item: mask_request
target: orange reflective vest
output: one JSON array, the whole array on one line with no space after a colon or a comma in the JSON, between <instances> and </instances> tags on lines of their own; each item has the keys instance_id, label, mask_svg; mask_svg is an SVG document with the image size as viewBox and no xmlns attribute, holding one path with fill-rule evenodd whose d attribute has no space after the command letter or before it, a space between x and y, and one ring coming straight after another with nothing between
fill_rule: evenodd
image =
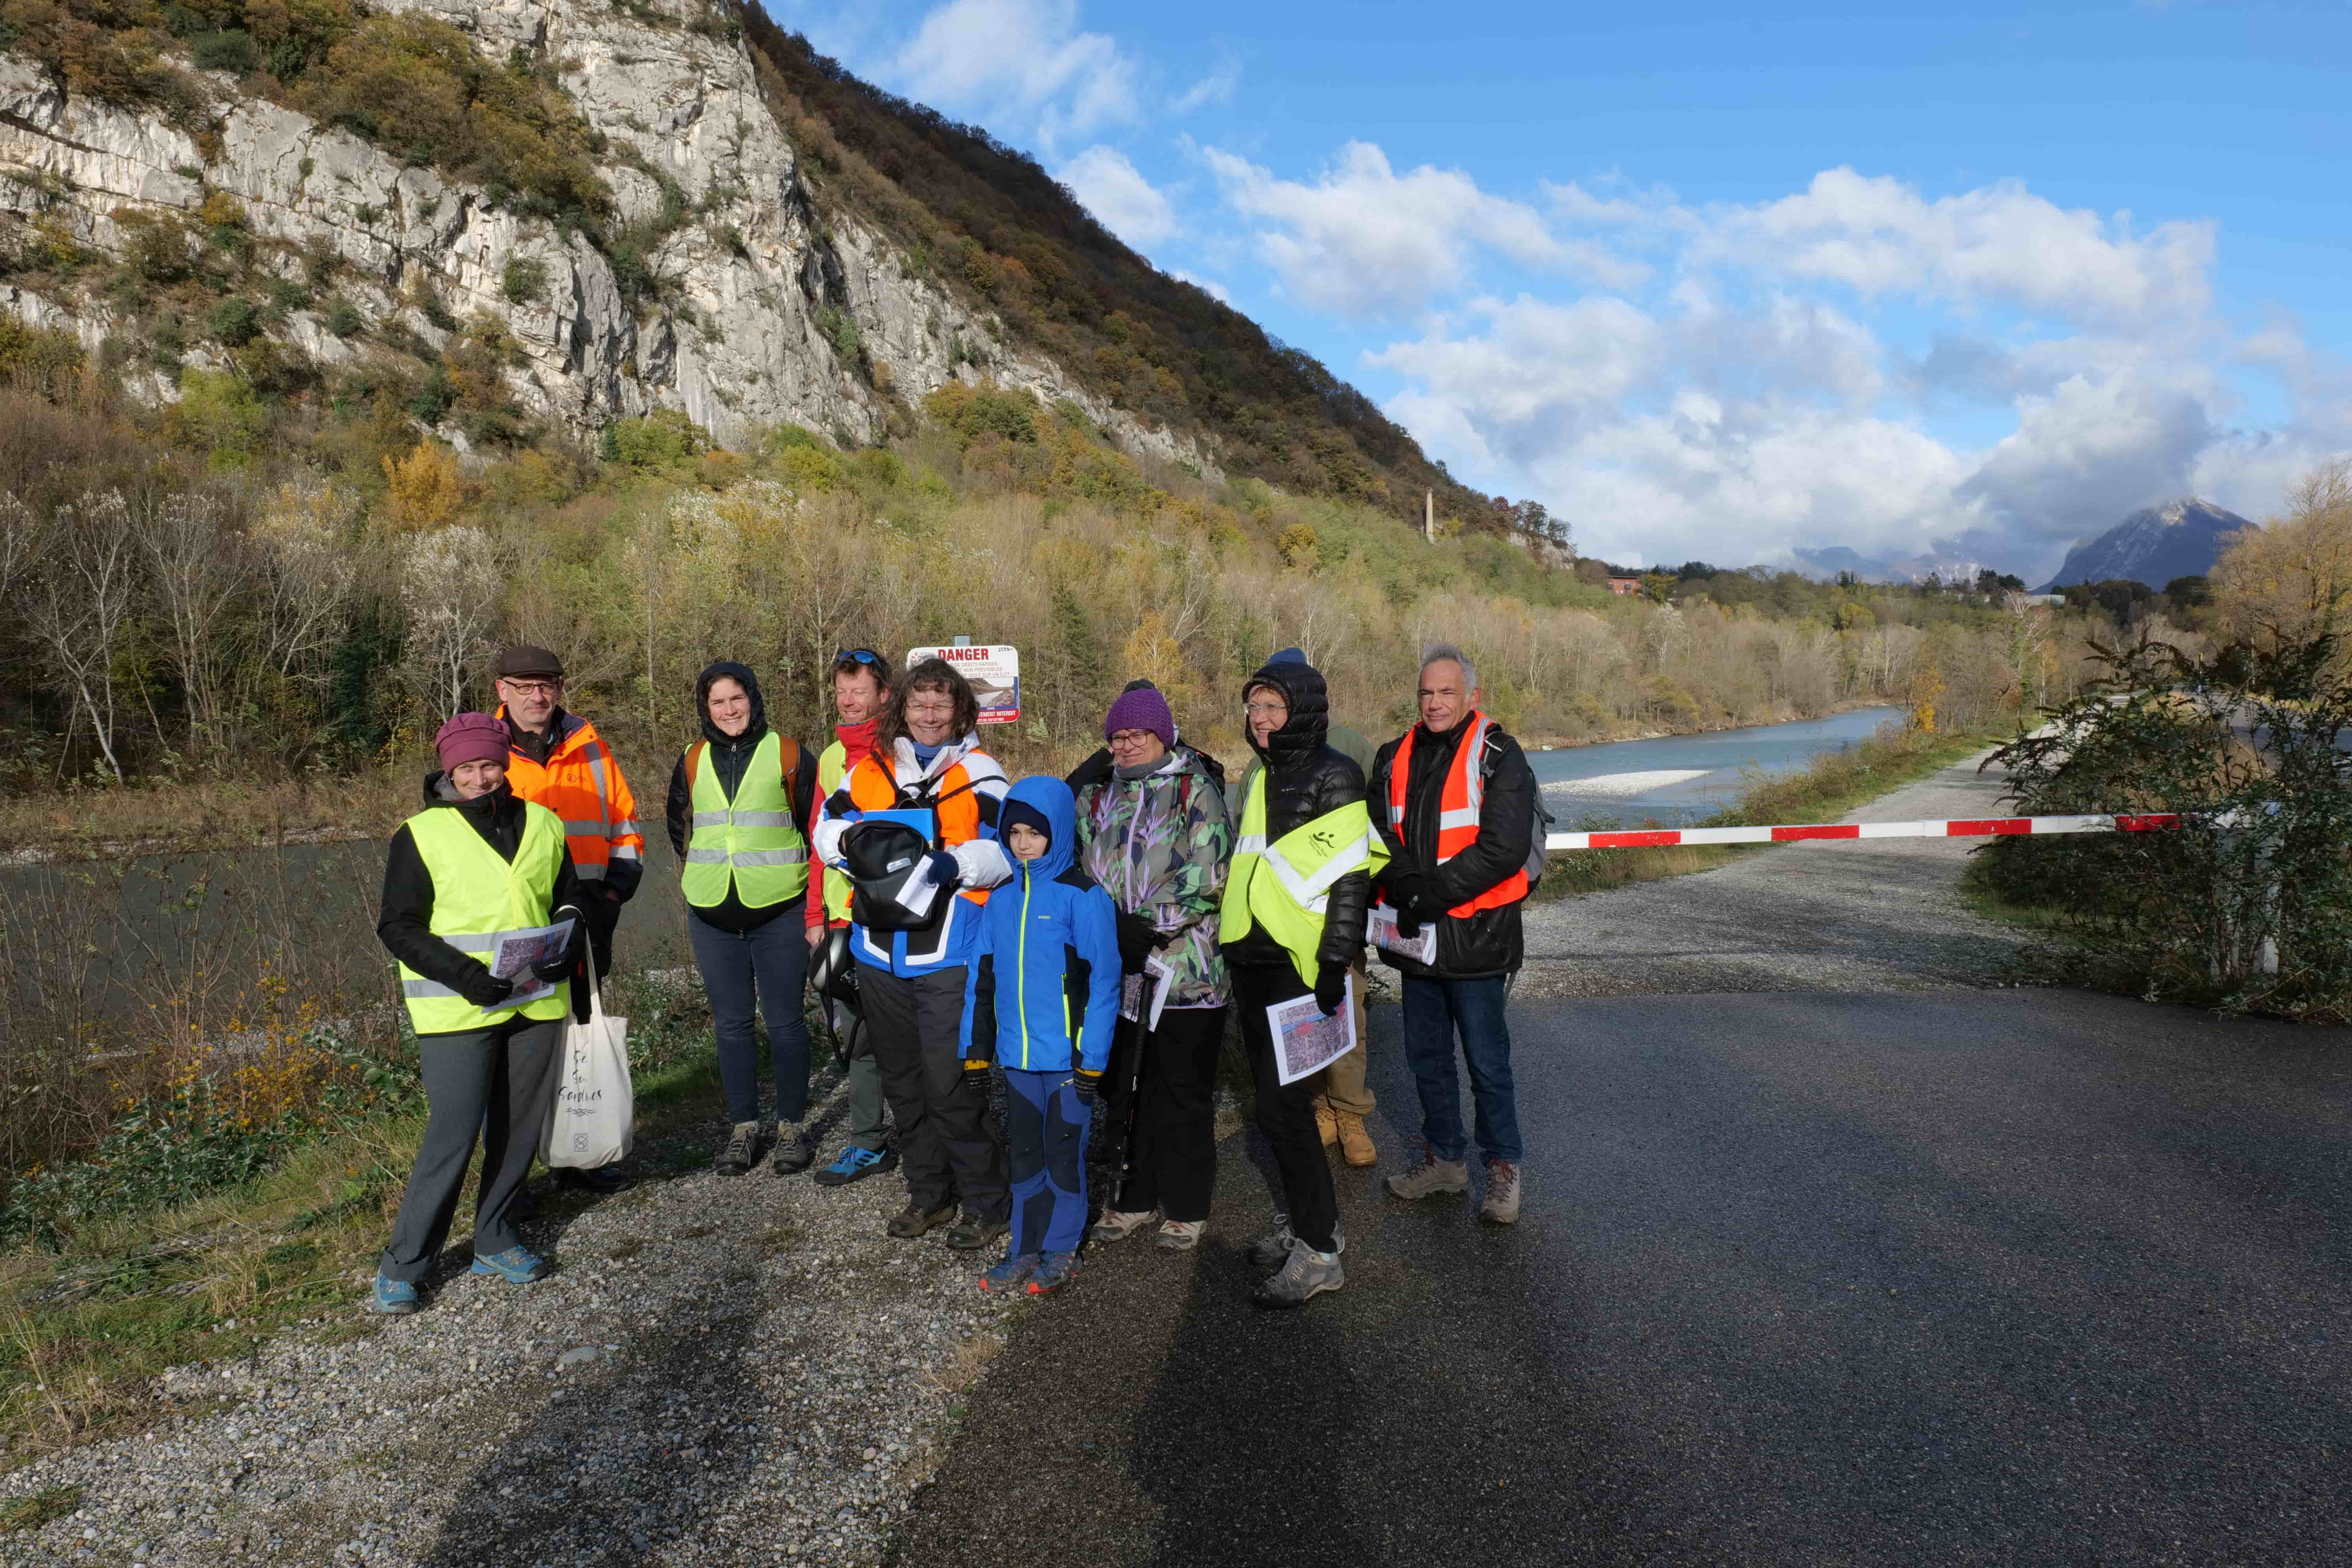
<instances>
[{"instance_id":1,"label":"orange reflective vest","mask_svg":"<svg viewBox=\"0 0 2352 1568\"><path fill-rule=\"evenodd\" d=\"M1482 814L1485 776L1483 757L1492 721L1474 710L1442 784L1435 861L1442 865L1471 847L1477 836ZM1392 831L1402 840L1406 810L1406 799L1416 725L1405 732L1390 763L1389 814ZM1525 899L1530 888L1524 866L1491 888L1447 911L1450 916L1464 917Z\"/></svg>"},{"instance_id":2,"label":"orange reflective vest","mask_svg":"<svg viewBox=\"0 0 2352 1568\"><path fill-rule=\"evenodd\" d=\"M561 819L576 873L585 882L605 879L613 860L642 861L644 839L635 816L635 801L614 757L588 721L566 713L567 730L542 763L510 747L507 778L517 796L547 808ZM503 704L494 715L503 723L508 720Z\"/></svg>"}]
</instances>

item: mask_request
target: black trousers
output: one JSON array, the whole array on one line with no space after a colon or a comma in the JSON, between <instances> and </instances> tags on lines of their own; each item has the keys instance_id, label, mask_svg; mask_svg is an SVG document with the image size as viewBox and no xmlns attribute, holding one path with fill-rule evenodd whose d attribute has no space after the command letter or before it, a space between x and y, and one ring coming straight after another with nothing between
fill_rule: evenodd
<instances>
[{"instance_id":1,"label":"black trousers","mask_svg":"<svg viewBox=\"0 0 2352 1568\"><path fill-rule=\"evenodd\" d=\"M1308 994L1308 989L1286 963L1281 967L1234 964L1230 971L1243 1035L1254 1075L1257 1127L1270 1146L1282 1184L1281 1205L1295 1235L1317 1251L1332 1251L1338 1219L1336 1194L1313 1109L1315 1075L1282 1086L1265 1009L1274 1004Z\"/></svg>"},{"instance_id":2,"label":"black trousers","mask_svg":"<svg viewBox=\"0 0 2352 1568\"><path fill-rule=\"evenodd\" d=\"M1126 1182L1115 1194L1110 1206L1128 1213L1158 1209L1169 1220L1197 1222L1208 1219L1216 1171L1213 1091L1226 1010L1221 1006L1164 1010L1159 1028L1147 1035L1139 1023L1120 1020L1106 1079L1107 1134L1114 1144L1129 1122L1130 1082L1134 1082L1133 1140ZM1135 1058L1141 1051L1139 1079Z\"/></svg>"},{"instance_id":3,"label":"black trousers","mask_svg":"<svg viewBox=\"0 0 2352 1568\"><path fill-rule=\"evenodd\" d=\"M959 1202L965 1212L992 1219L1005 1218L1011 1207L1007 1160L982 1079L966 1080L960 1037L967 971L961 965L910 978L861 965L858 975L868 1039L895 1121L910 1203L929 1212Z\"/></svg>"},{"instance_id":4,"label":"black trousers","mask_svg":"<svg viewBox=\"0 0 2352 1568\"><path fill-rule=\"evenodd\" d=\"M517 1019L481 1031L422 1037L418 1047L429 1116L423 1142L379 1268L387 1279L415 1282L425 1278L451 1227L478 1131L484 1151L472 1241L476 1256L490 1256L521 1244L509 1213L526 1181L557 1083L561 1053L562 1021Z\"/></svg>"}]
</instances>

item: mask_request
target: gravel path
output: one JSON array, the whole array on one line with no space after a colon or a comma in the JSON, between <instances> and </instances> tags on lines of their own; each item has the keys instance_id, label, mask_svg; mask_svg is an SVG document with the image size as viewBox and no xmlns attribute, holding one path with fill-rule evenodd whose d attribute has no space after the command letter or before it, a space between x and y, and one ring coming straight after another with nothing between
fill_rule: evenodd
<instances>
[{"instance_id":1,"label":"gravel path","mask_svg":"<svg viewBox=\"0 0 2352 1568\"><path fill-rule=\"evenodd\" d=\"M68 1485L83 1488L80 1510L30 1534L0 1535L0 1563L401 1565L875 1563L913 1491L931 1474L963 1390L1003 1342L1009 1308L973 1289L974 1262L937 1241L891 1242L883 1226L905 1200L897 1173L833 1190L803 1176L719 1178L706 1162L725 1131L716 1121L687 1126L638 1151L645 1165L681 1173L525 1228L560 1266L551 1279L522 1289L458 1271L414 1319L366 1321L354 1307L285 1332L249 1360L176 1369L160 1394L181 1410L135 1436L70 1449L0 1478L0 1504ZM838 1093L813 1121L838 1116Z\"/></svg>"},{"instance_id":2,"label":"gravel path","mask_svg":"<svg viewBox=\"0 0 2352 1568\"><path fill-rule=\"evenodd\" d=\"M2015 983L2020 935L1969 913L1958 902L1957 884L1974 840L1892 839L1803 843L1756 853L1718 869L1528 908L1526 917L1527 962L1518 994L1556 997L1824 990L1857 993L1927 990ZM1977 773L1980 754L1885 796L1841 819L1851 823L2004 816L2000 772Z\"/></svg>"}]
</instances>

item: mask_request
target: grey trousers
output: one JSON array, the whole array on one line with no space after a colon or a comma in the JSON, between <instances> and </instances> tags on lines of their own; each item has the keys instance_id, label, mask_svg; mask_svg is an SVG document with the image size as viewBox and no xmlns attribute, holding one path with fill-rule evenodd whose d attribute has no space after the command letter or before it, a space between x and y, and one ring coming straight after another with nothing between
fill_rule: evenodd
<instances>
[{"instance_id":1,"label":"grey trousers","mask_svg":"<svg viewBox=\"0 0 2352 1568\"><path fill-rule=\"evenodd\" d=\"M873 1152L884 1150L887 1141L884 1112L884 1096L880 1066L869 1045L854 1057L846 1069L848 1142L858 1148Z\"/></svg>"},{"instance_id":2,"label":"grey trousers","mask_svg":"<svg viewBox=\"0 0 2352 1568\"><path fill-rule=\"evenodd\" d=\"M477 1256L490 1256L521 1244L509 1213L529 1173L556 1082L562 1021L519 1020L479 1032L422 1037L420 1043L422 1075L429 1108L426 1131L379 1268L387 1279L414 1282L425 1278L449 1233L478 1131L485 1154L475 1215L473 1247Z\"/></svg>"}]
</instances>

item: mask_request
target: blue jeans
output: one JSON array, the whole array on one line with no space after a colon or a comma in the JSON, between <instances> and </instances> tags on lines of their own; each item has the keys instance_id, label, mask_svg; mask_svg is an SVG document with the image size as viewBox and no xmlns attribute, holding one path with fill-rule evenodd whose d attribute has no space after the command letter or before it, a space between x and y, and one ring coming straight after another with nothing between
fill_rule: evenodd
<instances>
[{"instance_id":1,"label":"blue jeans","mask_svg":"<svg viewBox=\"0 0 2352 1568\"><path fill-rule=\"evenodd\" d=\"M1507 980L1500 976L1464 981L1402 975L1404 1047L1423 1109L1423 1136L1435 1158L1452 1162L1463 1161L1466 1148L1453 1040L1458 1029L1471 1079L1475 1108L1476 1140L1485 1160L1518 1163L1522 1152L1505 1012Z\"/></svg>"},{"instance_id":2,"label":"blue jeans","mask_svg":"<svg viewBox=\"0 0 2352 1568\"><path fill-rule=\"evenodd\" d=\"M1078 1248L1088 1217L1084 1152L1093 1109L1077 1096L1071 1071L1034 1072L1006 1068L1006 1109L1012 1197L1009 1258L1045 1252L1074 1252Z\"/></svg>"},{"instance_id":3,"label":"blue jeans","mask_svg":"<svg viewBox=\"0 0 2352 1568\"><path fill-rule=\"evenodd\" d=\"M767 1025L774 1078L777 1121L789 1124L803 1121L807 1109L811 1047L802 1005L810 952L796 907L747 932L729 932L689 914L687 925L711 1011L723 1090L731 1123L760 1120L754 1003Z\"/></svg>"}]
</instances>

